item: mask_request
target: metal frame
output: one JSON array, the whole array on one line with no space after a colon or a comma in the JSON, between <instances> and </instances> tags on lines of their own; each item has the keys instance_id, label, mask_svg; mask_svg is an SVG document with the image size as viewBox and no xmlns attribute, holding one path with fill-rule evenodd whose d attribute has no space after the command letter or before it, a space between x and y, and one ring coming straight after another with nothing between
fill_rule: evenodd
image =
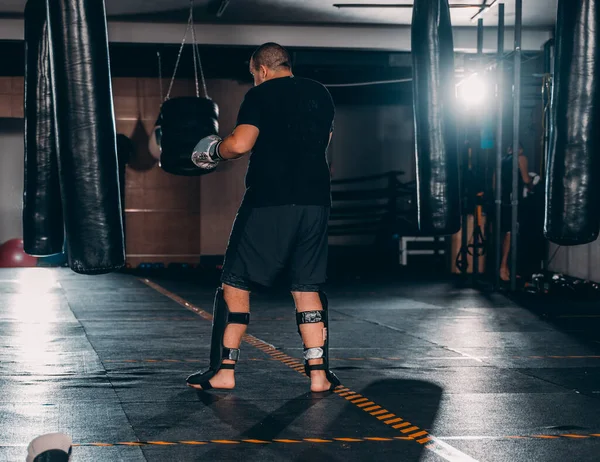
<instances>
[{"instance_id":1,"label":"metal frame","mask_svg":"<svg viewBox=\"0 0 600 462\"><path fill-rule=\"evenodd\" d=\"M515 0L516 5L515 18L514 66L513 123L513 142L512 201L511 252L511 270L510 285L511 291L516 291L516 275L518 259L517 256L518 248L517 244L518 222L519 184L518 180L519 176L519 153L520 131L521 77L522 31L522 0Z\"/></svg>"},{"instance_id":2,"label":"metal frame","mask_svg":"<svg viewBox=\"0 0 600 462\"><path fill-rule=\"evenodd\" d=\"M473 271L472 273L473 281L476 282L479 275L479 259L480 259L478 251L479 241L479 236L478 232L480 225L478 221L477 205L477 200L475 200L475 209L473 212ZM483 18L479 18L477 22L477 53L479 60L478 72L483 79L484 53L483 55L484 35L484 25ZM477 169L480 163L477 155L477 161L474 160L472 168L478 173ZM478 191L468 191L472 194Z\"/></svg>"},{"instance_id":3,"label":"metal frame","mask_svg":"<svg viewBox=\"0 0 600 462\"><path fill-rule=\"evenodd\" d=\"M289 47L349 49L356 50L389 51L400 51L409 52L411 48L411 29L409 25L402 26L394 25L377 26L349 25L293 25L249 24L196 24L197 41L203 46L219 45L226 46L258 46L268 39ZM108 34L110 42L132 43L181 44L182 23L165 23L108 21ZM552 38L552 28L527 28L523 34L523 50L528 51L539 51L543 44ZM456 52L475 52L472 26L462 27L453 27L454 48ZM23 40L24 34L22 19L0 19L0 40ZM495 28L487 28L489 39L484 41L484 53L494 53L496 48L495 40L492 36ZM508 40L513 29L505 30Z\"/></svg>"},{"instance_id":4,"label":"metal frame","mask_svg":"<svg viewBox=\"0 0 600 462\"><path fill-rule=\"evenodd\" d=\"M502 253L502 244L503 238L501 230L502 198L502 168L503 146L504 88L504 40L505 12L505 4L500 2L498 14L499 18L498 31L497 72L497 113L496 156L495 189L495 208L496 212L495 229L495 274L494 272L496 290L500 288L500 268Z\"/></svg>"},{"instance_id":5,"label":"metal frame","mask_svg":"<svg viewBox=\"0 0 600 462\"><path fill-rule=\"evenodd\" d=\"M545 172L548 167L548 162L550 147L550 130L551 120L550 105L551 95L544 91L545 97L543 103L545 107L545 112L544 116L545 120L544 146L543 159L543 164L540 169L540 175L545 176ZM550 39L544 46L544 72L552 83L554 68L554 41ZM549 262L548 261L549 244L547 240L545 243L544 256L542 264L542 270L544 273L548 271Z\"/></svg>"}]
</instances>

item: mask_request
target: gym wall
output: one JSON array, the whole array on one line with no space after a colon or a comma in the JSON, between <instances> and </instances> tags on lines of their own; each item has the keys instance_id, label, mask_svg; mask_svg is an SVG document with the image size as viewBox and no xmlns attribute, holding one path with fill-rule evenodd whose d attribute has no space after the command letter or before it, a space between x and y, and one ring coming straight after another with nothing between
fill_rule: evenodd
<instances>
[{"instance_id":1,"label":"gym wall","mask_svg":"<svg viewBox=\"0 0 600 462\"><path fill-rule=\"evenodd\" d=\"M0 245L10 239L22 237L22 226L21 215L22 209L24 144L23 135L23 105L24 79L20 77L0 77Z\"/></svg>"},{"instance_id":2,"label":"gym wall","mask_svg":"<svg viewBox=\"0 0 600 462\"><path fill-rule=\"evenodd\" d=\"M23 159L24 155L23 124L23 120L16 118L0 118L0 244L14 238L22 237L22 219L21 221L24 167Z\"/></svg>"}]
</instances>

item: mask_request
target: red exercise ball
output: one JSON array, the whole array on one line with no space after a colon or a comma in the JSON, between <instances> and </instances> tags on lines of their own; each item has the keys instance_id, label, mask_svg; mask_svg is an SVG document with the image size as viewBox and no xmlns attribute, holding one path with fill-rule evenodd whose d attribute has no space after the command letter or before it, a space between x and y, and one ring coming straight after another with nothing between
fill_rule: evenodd
<instances>
[{"instance_id":1,"label":"red exercise ball","mask_svg":"<svg viewBox=\"0 0 600 462\"><path fill-rule=\"evenodd\" d=\"M0 246L0 268L29 267L37 267L37 258L26 254L23 247L23 239L11 239Z\"/></svg>"}]
</instances>

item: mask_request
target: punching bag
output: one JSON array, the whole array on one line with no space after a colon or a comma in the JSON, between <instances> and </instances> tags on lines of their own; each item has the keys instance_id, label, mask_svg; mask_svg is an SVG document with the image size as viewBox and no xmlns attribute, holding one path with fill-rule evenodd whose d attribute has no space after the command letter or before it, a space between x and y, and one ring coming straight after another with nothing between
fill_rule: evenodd
<instances>
[{"instance_id":1,"label":"punching bag","mask_svg":"<svg viewBox=\"0 0 600 462\"><path fill-rule=\"evenodd\" d=\"M454 55L452 30L448 0L415 0L412 23L413 91L413 100L415 124L415 146L417 173L418 220L420 232L432 235L447 235L456 233L460 228L460 207L459 174L457 150L457 131L454 111L455 103Z\"/></svg>"},{"instance_id":2,"label":"punching bag","mask_svg":"<svg viewBox=\"0 0 600 462\"><path fill-rule=\"evenodd\" d=\"M97 274L106 273L123 267L125 261L122 217L121 213L115 125L108 47L106 16L103 0L46 0L51 47L51 68L54 109L59 156L59 173L65 220L69 265L74 272L85 274Z\"/></svg>"},{"instance_id":3,"label":"punching bag","mask_svg":"<svg viewBox=\"0 0 600 462\"><path fill-rule=\"evenodd\" d=\"M556 35L556 55L551 114L551 135L546 184L545 236L551 241L560 245L580 245L596 240L600 226L600 173L599 169L600 149L600 68L600 0L559 0Z\"/></svg>"},{"instance_id":4,"label":"punching bag","mask_svg":"<svg viewBox=\"0 0 600 462\"><path fill-rule=\"evenodd\" d=\"M24 100L25 118L25 148L23 210L22 218L24 250L29 255L46 256L62 253L64 239L64 228L58 171L56 144L53 121L52 96L49 63L50 59L45 0L29 0L25 9L25 96Z\"/></svg>"},{"instance_id":5,"label":"punching bag","mask_svg":"<svg viewBox=\"0 0 600 462\"><path fill-rule=\"evenodd\" d=\"M200 169L192 162L191 157L196 144L204 137L218 134L219 126L218 120L219 112L218 105L212 99L197 97L179 97L166 100L162 106L156 130L156 141L160 147L160 165L163 170L171 174L187 176L197 176L215 171Z\"/></svg>"}]
</instances>

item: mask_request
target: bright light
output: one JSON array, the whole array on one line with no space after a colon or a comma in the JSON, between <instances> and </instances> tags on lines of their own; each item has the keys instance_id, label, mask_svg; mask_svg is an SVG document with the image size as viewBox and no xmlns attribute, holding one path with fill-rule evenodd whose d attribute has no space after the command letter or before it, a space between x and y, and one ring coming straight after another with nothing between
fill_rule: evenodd
<instances>
[{"instance_id":1,"label":"bright light","mask_svg":"<svg viewBox=\"0 0 600 462\"><path fill-rule=\"evenodd\" d=\"M483 77L477 74L473 74L461 82L457 85L457 93L459 104L467 110L475 108L480 106L488 99L490 90L488 83Z\"/></svg>"}]
</instances>

